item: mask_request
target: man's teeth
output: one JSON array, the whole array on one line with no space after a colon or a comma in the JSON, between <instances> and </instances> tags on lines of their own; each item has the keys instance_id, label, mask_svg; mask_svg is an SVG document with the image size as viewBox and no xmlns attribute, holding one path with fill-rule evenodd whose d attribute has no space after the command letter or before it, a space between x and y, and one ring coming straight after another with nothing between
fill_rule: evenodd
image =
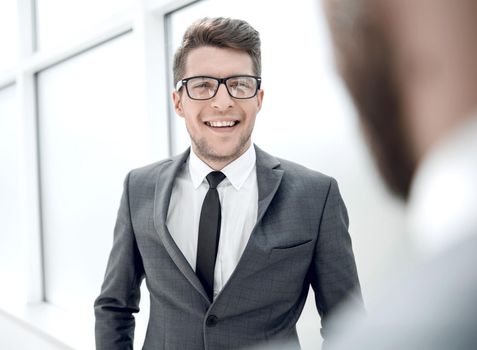
<instances>
[{"instance_id":1,"label":"man's teeth","mask_svg":"<svg viewBox=\"0 0 477 350\"><path fill-rule=\"evenodd\" d=\"M206 125L213 127L232 127L236 125L238 123L235 121L210 121L205 123L208 124Z\"/></svg>"}]
</instances>

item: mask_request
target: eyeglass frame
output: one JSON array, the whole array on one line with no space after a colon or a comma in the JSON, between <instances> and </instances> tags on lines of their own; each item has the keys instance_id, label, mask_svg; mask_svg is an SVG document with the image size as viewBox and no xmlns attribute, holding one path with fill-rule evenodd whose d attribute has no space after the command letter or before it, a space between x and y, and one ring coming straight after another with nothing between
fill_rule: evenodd
<instances>
[{"instance_id":1,"label":"eyeglass frame","mask_svg":"<svg viewBox=\"0 0 477 350\"><path fill-rule=\"evenodd\" d=\"M178 81L176 85L176 91L178 91L185 86L186 91L189 98L193 100L202 101L210 100L216 96L221 84L224 84L225 87L229 96L235 99L245 100L255 97L260 89L262 80L260 76L241 74L243 75L235 75L224 78L218 78L210 76L204 76L204 75L188 77ZM212 79L218 81L218 84L214 94L210 97L205 99L199 99L191 97L188 88L187 82L190 80L197 78L205 78ZM255 92L252 96L243 98L244 97L238 97L232 96L226 83L228 79L242 77L254 78L257 83Z\"/></svg>"}]
</instances>

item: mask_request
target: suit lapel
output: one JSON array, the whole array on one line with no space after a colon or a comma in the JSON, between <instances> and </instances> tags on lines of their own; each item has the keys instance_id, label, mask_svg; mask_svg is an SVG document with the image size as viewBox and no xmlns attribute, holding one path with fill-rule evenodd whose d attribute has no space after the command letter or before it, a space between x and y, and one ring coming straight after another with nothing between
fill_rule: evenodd
<instances>
[{"instance_id":1,"label":"suit lapel","mask_svg":"<svg viewBox=\"0 0 477 350\"><path fill-rule=\"evenodd\" d=\"M159 171L155 191L154 214L154 222L155 228L159 235L163 243L166 250L178 268L197 291L207 300L209 300L207 295L200 281L173 239L166 225L167 215L174 181L178 174L181 170L189 155L190 149L185 152L173 158L168 162L162 165Z\"/></svg>"},{"instance_id":2,"label":"suit lapel","mask_svg":"<svg viewBox=\"0 0 477 350\"><path fill-rule=\"evenodd\" d=\"M280 169L277 169L280 163L277 159L263 151L259 147L255 146L256 152L256 166L258 189L258 203L257 224L259 223L269 206L281 182L284 171Z\"/></svg>"},{"instance_id":3,"label":"suit lapel","mask_svg":"<svg viewBox=\"0 0 477 350\"><path fill-rule=\"evenodd\" d=\"M278 189L282 179L284 171L278 168L280 163L277 159L263 151L258 147L254 145L256 152L256 166L258 189L258 202L257 221L251 234L249 240L235 269L219 294L219 296L224 292L233 281L240 277L241 273L258 268L253 264L257 260L253 258L257 253L257 231L259 228L263 217L270 205Z\"/></svg>"}]
</instances>

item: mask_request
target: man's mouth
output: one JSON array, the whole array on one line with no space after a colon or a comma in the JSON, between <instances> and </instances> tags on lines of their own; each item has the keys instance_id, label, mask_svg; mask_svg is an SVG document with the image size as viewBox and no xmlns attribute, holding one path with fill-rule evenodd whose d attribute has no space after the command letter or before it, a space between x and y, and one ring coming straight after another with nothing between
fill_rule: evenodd
<instances>
[{"instance_id":1,"label":"man's mouth","mask_svg":"<svg viewBox=\"0 0 477 350\"><path fill-rule=\"evenodd\" d=\"M238 124L239 124L239 121L209 121L205 122L205 124L210 127L219 128L226 128L233 127Z\"/></svg>"}]
</instances>

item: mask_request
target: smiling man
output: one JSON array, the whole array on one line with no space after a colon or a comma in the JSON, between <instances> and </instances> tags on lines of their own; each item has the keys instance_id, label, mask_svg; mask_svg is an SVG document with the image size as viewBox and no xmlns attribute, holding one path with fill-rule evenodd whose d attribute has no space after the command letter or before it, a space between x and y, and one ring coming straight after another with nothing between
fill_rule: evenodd
<instances>
[{"instance_id":1,"label":"smiling man","mask_svg":"<svg viewBox=\"0 0 477 350\"><path fill-rule=\"evenodd\" d=\"M139 311L140 285L145 278L150 295L150 317L143 349L238 349L276 341L294 348L299 348L295 325L303 308L310 285L314 288L317 309L322 318L322 334L326 336L328 317L337 306L347 298L362 306L361 293L348 228L347 212L334 179L291 162L273 157L250 143L256 117L262 106L260 38L257 31L244 21L224 18L204 18L189 27L175 56L174 69L175 90L172 96L176 113L184 119L191 141L191 149L178 156L132 171L127 176L114 234L114 241L101 293L95 303L97 349L132 349L134 333L134 313Z\"/></svg>"}]
</instances>

